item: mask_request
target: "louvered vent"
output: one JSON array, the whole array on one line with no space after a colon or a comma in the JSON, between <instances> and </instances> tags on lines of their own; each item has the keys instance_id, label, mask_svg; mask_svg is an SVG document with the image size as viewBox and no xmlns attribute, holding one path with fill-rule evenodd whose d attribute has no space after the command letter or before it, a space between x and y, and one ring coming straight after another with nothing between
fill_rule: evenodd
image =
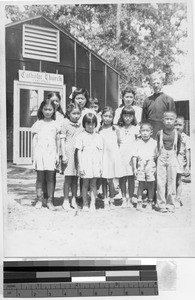
<instances>
[{"instance_id":1,"label":"louvered vent","mask_svg":"<svg viewBox=\"0 0 195 300\"><path fill-rule=\"evenodd\" d=\"M31 58L35 59L51 61L59 62L59 31L48 28L46 28L35 26L25 24L24 26L23 24L23 57Z\"/></svg>"}]
</instances>

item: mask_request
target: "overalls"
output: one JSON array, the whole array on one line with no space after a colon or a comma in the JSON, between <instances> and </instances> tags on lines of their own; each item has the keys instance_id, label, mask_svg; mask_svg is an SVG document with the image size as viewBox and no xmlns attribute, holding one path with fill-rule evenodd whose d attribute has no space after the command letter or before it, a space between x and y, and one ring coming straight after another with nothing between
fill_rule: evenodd
<instances>
[{"instance_id":1,"label":"overalls","mask_svg":"<svg viewBox=\"0 0 195 300\"><path fill-rule=\"evenodd\" d=\"M178 134L176 130L175 131L174 141L172 150L167 150L164 148L163 139L163 130L161 130L160 133L160 139L159 156L157 162L157 204L159 208L163 208L168 207L166 208L175 209L176 193L176 178L178 169L177 148Z\"/></svg>"}]
</instances>

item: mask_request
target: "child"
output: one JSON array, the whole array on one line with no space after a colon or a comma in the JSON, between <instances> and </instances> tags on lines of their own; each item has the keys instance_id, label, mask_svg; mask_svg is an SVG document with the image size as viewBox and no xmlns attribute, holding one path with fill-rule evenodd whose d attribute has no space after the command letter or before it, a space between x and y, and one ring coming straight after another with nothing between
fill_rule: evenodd
<instances>
[{"instance_id":1,"label":"child","mask_svg":"<svg viewBox=\"0 0 195 300\"><path fill-rule=\"evenodd\" d=\"M54 102L55 108L55 115L56 121L60 122L61 123L63 122L65 115L62 109L61 104L61 97L59 93L57 92L51 92L47 94L47 99L49 99Z\"/></svg>"},{"instance_id":2,"label":"child","mask_svg":"<svg viewBox=\"0 0 195 300\"><path fill-rule=\"evenodd\" d=\"M163 119L164 129L157 132L157 147L158 151L157 170L157 204L160 212L165 212L169 211L174 212L176 199L176 178L179 165L178 164L178 155L180 150L181 142L181 135L174 127L176 119L176 113L173 111L168 111L163 113Z\"/></svg>"},{"instance_id":3,"label":"child","mask_svg":"<svg viewBox=\"0 0 195 300\"><path fill-rule=\"evenodd\" d=\"M95 111L97 119L98 124L96 128L97 133L98 132L101 125L101 119L102 121L101 112L99 101L97 98L93 97L89 99L89 109L93 111Z\"/></svg>"},{"instance_id":4,"label":"child","mask_svg":"<svg viewBox=\"0 0 195 300\"><path fill-rule=\"evenodd\" d=\"M71 206L76 209L77 184L78 178L76 169L75 164L75 143L78 136L83 130L80 123L79 124L79 119L81 115L81 111L79 107L75 103L70 103L67 108L66 113L66 118L65 118L61 128L61 141L62 157L62 161L65 166L65 170L64 172L65 176L64 181L64 201L62 207L66 210L70 210L69 197L68 199L69 194L69 190L71 187L72 197Z\"/></svg>"},{"instance_id":5,"label":"child","mask_svg":"<svg viewBox=\"0 0 195 300\"><path fill-rule=\"evenodd\" d=\"M121 112L124 106L130 105L134 108L135 112L135 116L138 123L138 125L141 121L142 112L142 108L136 105L135 104L135 92L132 88L128 87L122 91L122 104L116 109L115 113L114 122L112 123L117 124L120 117Z\"/></svg>"},{"instance_id":6,"label":"child","mask_svg":"<svg viewBox=\"0 0 195 300\"><path fill-rule=\"evenodd\" d=\"M180 165L180 170L178 171L176 184L177 190L177 201L176 203L178 207L183 205L181 200L182 188L182 175L187 176L185 177L189 176L190 172L190 138L183 132L184 128L184 117L182 116L178 116L176 120L175 128L181 133L181 143L180 154L179 152L178 158Z\"/></svg>"},{"instance_id":7,"label":"child","mask_svg":"<svg viewBox=\"0 0 195 300\"><path fill-rule=\"evenodd\" d=\"M97 131L98 133L101 125L102 116L101 118L101 113L100 104L98 99L94 97L90 97L92 98L89 98L89 108L93 114L94 112L97 118L97 127L95 129L96 133ZM102 178L98 178L97 181L97 188L98 198L102 199L102 194L99 192L98 191L100 190L102 182Z\"/></svg>"},{"instance_id":8,"label":"child","mask_svg":"<svg viewBox=\"0 0 195 300\"><path fill-rule=\"evenodd\" d=\"M91 113L87 113L83 118L82 125L85 130L78 137L76 141L75 148L78 149L78 157L79 171L80 175L83 180L82 187L83 207L83 211L89 211L88 204L88 188L90 185L91 195L91 199L90 210L95 210L95 202L97 194L96 181L101 176L102 172L102 140L99 134L94 131L97 125L97 117Z\"/></svg>"},{"instance_id":9,"label":"child","mask_svg":"<svg viewBox=\"0 0 195 300\"><path fill-rule=\"evenodd\" d=\"M135 116L135 111L131 105L123 107L118 123L119 142L120 148L120 153L124 172L122 177L119 179L119 183L122 195L122 207L129 207L129 204L132 203L132 199L134 192L134 186L135 186L134 182L135 180L133 172L131 160L133 152L133 149L135 145L137 136L138 136L139 132L139 126L135 126L138 124L137 123ZM127 199L126 186L126 182L128 182L129 199Z\"/></svg>"},{"instance_id":10,"label":"child","mask_svg":"<svg viewBox=\"0 0 195 300\"><path fill-rule=\"evenodd\" d=\"M142 123L140 126L141 139L136 142L136 146L134 148L133 167L135 176L136 176L138 181L138 185L137 198L138 198L137 205L138 210L142 209L142 198L143 192L146 188L148 190L148 194L147 209L152 210L152 205L155 189L155 178L156 168L157 146L157 141L151 138L153 131L151 124L147 123Z\"/></svg>"},{"instance_id":11,"label":"child","mask_svg":"<svg viewBox=\"0 0 195 300\"><path fill-rule=\"evenodd\" d=\"M34 166L37 172L36 190L37 192L37 202L35 206L36 208L40 208L44 205L47 205L48 208L52 210L54 209L53 202L52 204L55 185L55 171L56 165L59 161L59 143L60 145L59 135L60 129L58 124L55 120L55 105L51 100L47 99L40 104L37 115L39 120L35 122L32 127L33 141L33 160ZM43 194L43 189L45 180L46 181L47 195L48 199L44 199Z\"/></svg>"},{"instance_id":12,"label":"child","mask_svg":"<svg viewBox=\"0 0 195 300\"><path fill-rule=\"evenodd\" d=\"M117 130L113 125L114 112L111 107L105 107L102 112L102 125L99 132L102 137L103 141L103 155L102 178L102 184L104 200L105 207L109 206L113 207L115 191L114 186L113 179L122 177L124 173L122 164L119 150ZM107 182L109 187L109 200L108 197Z\"/></svg>"},{"instance_id":13,"label":"child","mask_svg":"<svg viewBox=\"0 0 195 300\"><path fill-rule=\"evenodd\" d=\"M55 119L59 124L61 126L63 122L65 115L63 111L60 102L61 104L61 97L59 93L57 92L51 92L47 94L47 99L49 99L54 103L55 107ZM60 146L59 155L60 153L59 159L59 163L56 169L56 171L62 174L64 173L62 161L62 157L61 144ZM56 183L56 173L55 175L55 185Z\"/></svg>"},{"instance_id":14,"label":"child","mask_svg":"<svg viewBox=\"0 0 195 300\"><path fill-rule=\"evenodd\" d=\"M84 115L87 113L91 112L88 107L89 107L89 95L88 91L84 88L75 88L72 94L72 98L71 102L76 104L80 107L81 111L81 117L79 121L82 125L82 120Z\"/></svg>"}]
</instances>

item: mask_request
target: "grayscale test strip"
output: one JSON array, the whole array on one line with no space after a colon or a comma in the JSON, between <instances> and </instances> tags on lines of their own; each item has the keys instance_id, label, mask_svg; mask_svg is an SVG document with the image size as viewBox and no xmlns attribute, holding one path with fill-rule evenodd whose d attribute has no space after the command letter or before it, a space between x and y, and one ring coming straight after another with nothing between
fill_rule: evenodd
<instances>
[{"instance_id":1,"label":"grayscale test strip","mask_svg":"<svg viewBox=\"0 0 195 300\"><path fill-rule=\"evenodd\" d=\"M142 265L141 261L109 260L83 260L81 261L71 260L65 261L12 261L4 262L4 298L18 298L63 297L76 297L99 296L113 296L158 295L158 287L156 265Z\"/></svg>"}]
</instances>

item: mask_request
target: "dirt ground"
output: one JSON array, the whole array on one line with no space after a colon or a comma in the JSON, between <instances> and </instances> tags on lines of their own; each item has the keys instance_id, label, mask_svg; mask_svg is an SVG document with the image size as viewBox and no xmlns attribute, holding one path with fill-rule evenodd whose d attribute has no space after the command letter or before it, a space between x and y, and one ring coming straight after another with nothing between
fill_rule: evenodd
<instances>
[{"instance_id":1,"label":"dirt ground","mask_svg":"<svg viewBox=\"0 0 195 300\"><path fill-rule=\"evenodd\" d=\"M111 210L107 210L103 209L103 201L97 200L97 210L94 212L84 212L80 211L76 215L74 208L69 212L64 211L61 206L63 199L62 186L63 188L63 175L57 174L57 183L55 195L55 203L56 211L51 211L45 207L39 210L34 208L33 204L36 198L35 187L36 173L32 169L11 165L9 165L7 176L7 199L4 199L4 245L6 257L138 257L184 257L194 256L195 250L195 228L192 222L195 216L191 201L190 188L191 184L188 182L183 182L183 206L178 209L173 213L160 213L155 211L147 212L146 210L138 211L133 207L129 208L120 208L121 200L116 198L115 201L115 208Z\"/></svg>"}]
</instances>

